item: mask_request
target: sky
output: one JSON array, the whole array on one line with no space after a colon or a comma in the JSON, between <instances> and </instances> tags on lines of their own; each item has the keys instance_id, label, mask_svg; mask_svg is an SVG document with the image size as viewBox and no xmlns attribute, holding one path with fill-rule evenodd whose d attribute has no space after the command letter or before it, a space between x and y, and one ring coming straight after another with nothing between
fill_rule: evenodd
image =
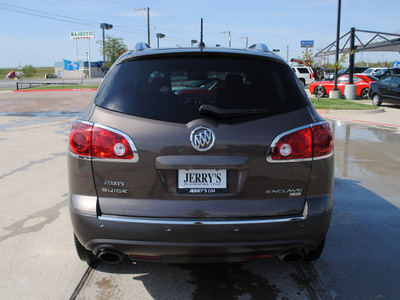
<instances>
[{"instance_id":1,"label":"sky","mask_svg":"<svg viewBox=\"0 0 400 300\"><path fill-rule=\"evenodd\" d=\"M75 61L77 56L76 41L70 39L70 33L76 31L95 31L95 39L90 40L90 53L91 61L103 60L99 50L102 39L102 30L99 23L108 23L113 25L113 29L107 30L106 34L116 38L122 38L129 49L133 49L137 42L147 42L147 12L144 8L150 7L150 25L151 47L157 47L156 33L165 33L165 38L159 40L160 47L188 47L192 39L200 41L200 19L204 19L204 41L207 47L219 44L223 47L228 47L228 31L231 35L231 46L237 48L245 48L247 39L249 44L264 43L271 49L280 49L279 55L286 59L301 57L304 49L300 47L301 40L314 40L314 46L312 50L314 54L336 40L338 0L246 0L203 0L199 1L181 0L139 0L135 1L71 0L66 1L36 0L0 1L0 68L16 68L19 64L37 67L50 67L64 59ZM351 28L392 33L400 33L400 24L399 20L400 0L342 0L340 34L346 34ZM356 54L356 61L362 60L372 62L400 60L400 54L391 52ZM89 53L89 40L78 40L78 59L85 60ZM369 34L364 39L373 38ZM333 55L329 62L334 62Z\"/></svg>"}]
</instances>

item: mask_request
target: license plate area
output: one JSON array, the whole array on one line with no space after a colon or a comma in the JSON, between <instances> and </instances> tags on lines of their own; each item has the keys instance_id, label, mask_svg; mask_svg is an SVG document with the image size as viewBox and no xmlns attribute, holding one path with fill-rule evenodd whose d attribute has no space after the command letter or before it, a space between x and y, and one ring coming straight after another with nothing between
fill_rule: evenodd
<instances>
[{"instance_id":1,"label":"license plate area","mask_svg":"<svg viewBox=\"0 0 400 300\"><path fill-rule=\"evenodd\" d=\"M228 189L227 169L179 169L177 173L177 193L200 194L227 193Z\"/></svg>"}]
</instances>

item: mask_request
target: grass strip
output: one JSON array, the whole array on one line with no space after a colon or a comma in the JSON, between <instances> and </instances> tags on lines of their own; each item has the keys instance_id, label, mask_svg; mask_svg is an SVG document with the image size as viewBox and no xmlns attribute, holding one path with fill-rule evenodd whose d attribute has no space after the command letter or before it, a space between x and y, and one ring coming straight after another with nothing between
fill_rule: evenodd
<instances>
[{"instance_id":1,"label":"grass strip","mask_svg":"<svg viewBox=\"0 0 400 300\"><path fill-rule=\"evenodd\" d=\"M317 98L310 98L313 105L315 109L323 109L344 110L367 110L376 109L379 107L360 103L355 103L354 101L350 100L343 99L327 98L321 98L320 97L319 102Z\"/></svg>"}]
</instances>

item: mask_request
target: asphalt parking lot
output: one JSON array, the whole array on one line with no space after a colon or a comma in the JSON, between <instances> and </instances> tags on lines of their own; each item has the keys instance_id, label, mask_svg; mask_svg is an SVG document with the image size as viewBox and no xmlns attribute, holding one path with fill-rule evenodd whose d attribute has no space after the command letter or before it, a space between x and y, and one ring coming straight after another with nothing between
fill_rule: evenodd
<instances>
[{"instance_id":1,"label":"asphalt parking lot","mask_svg":"<svg viewBox=\"0 0 400 300\"><path fill-rule=\"evenodd\" d=\"M79 260L74 249L71 226L68 213L68 191L66 158L67 140L71 124L86 107L95 92L68 92L20 93L0 92L0 180L1 190L0 251L2 258L0 265L0 293L4 299L250 299L398 299L400 295L400 201L398 185L400 178L400 124L395 124L396 115L400 121L400 109L387 106L385 111L372 114L352 114L338 116L331 112L324 112L324 116L329 120L335 136L335 163L334 212L325 250L319 261L312 263L290 264L275 260L260 260L242 264L164 265L144 262L133 264L126 260L118 265L99 264L92 269Z\"/></svg>"}]
</instances>

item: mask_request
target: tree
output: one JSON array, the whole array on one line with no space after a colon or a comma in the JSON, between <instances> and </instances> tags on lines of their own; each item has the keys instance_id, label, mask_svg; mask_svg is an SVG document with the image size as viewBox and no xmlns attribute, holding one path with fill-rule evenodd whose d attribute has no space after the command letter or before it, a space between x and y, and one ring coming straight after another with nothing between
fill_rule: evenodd
<instances>
[{"instance_id":1,"label":"tree","mask_svg":"<svg viewBox=\"0 0 400 300\"><path fill-rule=\"evenodd\" d=\"M307 65L311 65L310 66L314 64L313 54L312 50L309 50L309 48L305 48L305 49L306 50L302 51L302 55L303 55L301 59L302 60L305 62L308 62Z\"/></svg>"},{"instance_id":2,"label":"tree","mask_svg":"<svg viewBox=\"0 0 400 300\"><path fill-rule=\"evenodd\" d=\"M104 43L105 55L106 60L104 63L104 67L109 68L119 57L121 55L127 51L128 51L127 45L125 45L122 38L115 38L107 35ZM103 53L103 41L97 41L97 44L100 44L100 53Z\"/></svg>"},{"instance_id":3,"label":"tree","mask_svg":"<svg viewBox=\"0 0 400 300\"><path fill-rule=\"evenodd\" d=\"M22 69L23 75L26 77L30 77L37 72L37 69L35 68L31 65L25 65Z\"/></svg>"}]
</instances>

